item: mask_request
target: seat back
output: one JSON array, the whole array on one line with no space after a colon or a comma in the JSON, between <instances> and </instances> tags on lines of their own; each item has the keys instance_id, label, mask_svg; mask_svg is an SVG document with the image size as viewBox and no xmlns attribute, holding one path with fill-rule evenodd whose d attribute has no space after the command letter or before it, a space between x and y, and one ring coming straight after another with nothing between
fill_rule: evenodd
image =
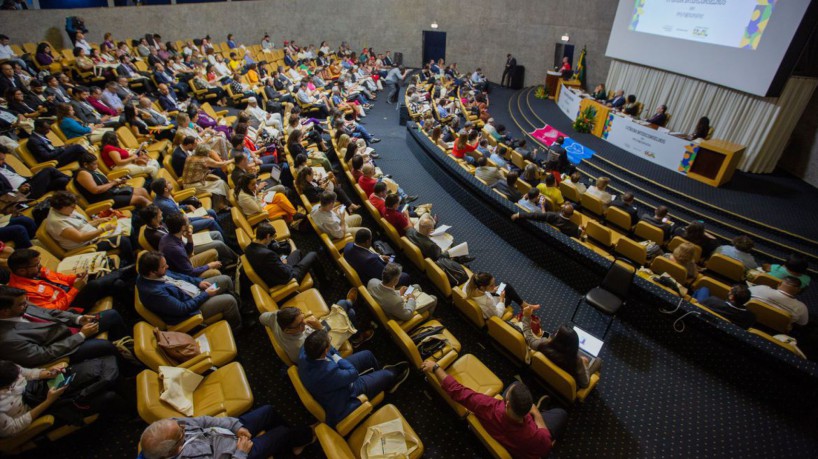
<instances>
[{"instance_id":1,"label":"seat back","mask_svg":"<svg viewBox=\"0 0 818 459\"><path fill-rule=\"evenodd\" d=\"M667 273L678 282L683 285L687 285L687 270L685 267L669 258L662 256L656 256L651 263L650 268L655 274L660 275L663 273Z\"/></svg>"},{"instance_id":2,"label":"seat back","mask_svg":"<svg viewBox=\"0 0 818 459\"><path fill-rule=\"evenodd\" d=\"M672 252L677 247L683 243L690 243L690 242L680 236L674 236L670 241L667 246L668 251ZM702 256L702 249L699 245L691 243L694 247L694 255L693 262L698 263Z\"/></svg>"},{"instance_id":3,"label":"seat back","mask_svg":"<svg viewBox=\"0 0 818 459\"><path fill-rule=\"evenodd\" d=\"M138 241L140 246L143 250L152 251L158 250L150 244L145 235L145 232L147 228L147 225L144 225L139 228Z\"/></svg>"},{"instance_id":4,"label":"seat back","mask_svg":"<svg viewBox=\"0 0 818 459\"><path fill-rule=\"evenodd\" d=\"M246 256L247 255L241 255L240 258L241 264L244 271L248 278L252 283L262 287L265 291L269 291L269 287L266 283L255 271Z\"/></svg>"},{"instance_id":5,"label":"seat back","mask_svg":"<svg viewBox=\"0 0 818 459\"><path fill-rule=\"evenodd\" d=\"M782 309L775 307L757 299L752 299L745 304L746 308L752 312L756 318L756 322L780 333L789 333L792 328L793 318L791 313Z\"/></svg>"},{"instance_id":6,"label":"seat back","mask_svg":"<svg viewBox=\"0 0 818 459\"><path fill-rule=\"evenodd\" d=\"M615 253L635 263L640 266L644 266L647 261L647 252L645 246L636 242L629 238L625 237L621 237L617 242L615 249Z\"/></svg>"},{"instance_id":7,"label":"seat back","mask_svg":"<svg viewBox=\"0 0 818 459\"><path fill-rule=\"evenodd\" d=\"M318 441L326 457L331 457L335 459L356 459L356 455L352 451L347 443L342 436L337 433L336 431L326 424L320 423L314 430Z\"/></svg>"},{"instance_id":8,"label":"seat back","mask_svg":"<svg viewBox=\"0 0 818 459\"><path fill-rule=\"evenodd\" d=\"M345 276L350 283L354 287L360 287L365 288L356 270L342 257L339 257L335 260L344 272Z\"/></svg>"},{"instance_id":9,"label":"seat back","mask_svg":"<svg viewBox=\"0 0 818 459\"><path fill-rule=\"evenodd\" d=\"M480 441L495 459L512 459L511 454L496 440L487 432L478 419L473 413L469 413L466 418L468 425Z\"/></svg>"},{"instance_id":10,"label":"seat back","mask_svg":"<svg viewBox=\"0 0 818 459\"><path fill-rule=\"evenodd\" d=\"M607 248L612 247L612 237L611 230L603 226L599 223L593 220L587 222L586 231L588 238L594 241L601 246Z\"/></svg>"},{"instance_id":11,"label":"seat back","mask_svg":"<svg viewBox=\"0 0 818 459\"><path fill-rule=\"evenodd\" d=\"M632 266L616 259L610 266L600 286L604 289L617 296L622 300L626 298L631 284L636 271Z\"/></svg>"},{"instance_id":12,"label":"seat back","mask_svg":"<svg viewBox=\"0 0 818 459\"><path fill-rule=\"evenodd\" d=\"M369 306L371 310L375 315L380 323L385 327L386 327L389 320L385 313L378 302L372 297L368 291L364 286L358 287L359 299L363 299Z\"/></svg>"},{"instance_id":13,"label":"seat back","mask_svg":"<svg viewBox=\"0 0 818 459\"><path fill-rule=\"evenodd\" d=\"M766 285L772 288L776 289L782 280L766 273L761 273L752 280L755 284Z\"/></svg>"},{"instance_id":14,"label":"seat back","mask_svg":"<svg viewBox=\"0 0 818 459\"><path fill-rule=\"evenodd\" d=\"M400 327L398 323L393 320L389 320L387 323L387 329L392 337L394 342L406 356L410 364L416 369L420 368L423 361L417 347L409 335Z\"/></svg>"},{"instance_id":15,"label":"seat back","mask_svg":"<svg viewBox=\"0 0 818 459\"><path fill-rule=\"evenodd\" d=\"M401 248L409 260L422 272L426 271L425 270L425 265L424 258L419 248L405 236L399 238Z\"/></svg>"},{"instance_id":16,"label":"seat back","mask_svg":"<svg viewBox=\"0 0 818 459\"><path fill-rule=\"evenodd\" d=\"M316 401L303 384L298 374L298 367L293 365L288 368L287 372L288 376L296 391L298 396L302 403L313 416L321 422L326 422L326 413L322 406Z\"/></svg>"},{"instance_id":17,"label":"seat back","mask_svg":"<svg viewBox=\"0 0 818 459\"><path fill-rule=\"evenodd\" d=\"M21 139L18 146L17 151L22 159L26 164L28 168L33 167L39 163L27 147L28 139Z\"/></svg>"},{"instance_id":18,"label":"seat back","mask_svg":"<svg viewBox=\"0 0 818 459\"><path fill-rule=\"evenodd\" d=\"M711 271L734 282L740 282L744 280L745 272L745 268L743 264L737 260L721 254L712 254L706 263L706 268Z\"/></svg>"},{"instance_id":19,"label":"seat back","mask_svg":"<svg viewBox=\"0 0 818 459\"><path fill-rule=\"evenodd\" d=\"M576 398L577 393L576 382L573 377L554 363L538 350L532 354L530 367L532 371L562 397L569 402L573 402Z\"/></svg>"},{"instance_id":20,"label":"seat back","mask_svg":"<svg viewBox=\"0 0 818 459\"><path fill-rule=\"evenodd\" d=\"M388 237L393 244L396 249L400 247L400 238L399 234L392 224L383 218L380 219L380 224L386 233Z\"/></svg>"},{"instance_id":21,"label":"seat back","mask_svg":"<svg viewBox=\"0 0 818 459\"><path fill-rule=\"evenodd\" d=\"M590 213L600 217L604 216L604 203L598 198L587 193L585 193L580 196L580 203L583 209Z\"/></svg>"},{"instance_id":22,"label":"seat back","mask_svg":"<svg viewBox=\"0 0 818 459\"><path fill-rule=\"evenodd\" d=\"M64 259L67 255L67 251L60 246L51 236L47 231L45 224L41 224L37 229L35 234L40 243L52 254L60 260Z\"/></svg>"},{"instance_id":23,"label":"seat back","mask_svg":"<svg viewBox=\"0 0 818 459\"><path fill-rule=\"evenodd\" d=\"M525 364L529 364L529 349L521 331L498 317L492 317L486 322L489 336L519 362Z\"/></svg>"},{"instance_id":24,"label":"seat back","mask_svg":"<svg viewBox=\"0 0 818 459\"><path fill-rule=\"evenodd\" d=\"M649 240L654 242L659 245L663 245L665 236L665 234L662 229L643 221L639 221L636 225L634 231L635 236L644 240Z\"/></svg>"},{"instance_id":25,"label":"seat back","mask_svg":"<svg viewBox=\"0 0 818 459\"><path fill-rule=\"evenodd\" d=\"M565 181L561 181L559 185L560 190L563 196L563 198L574 203L580 203L581 197L575 185L571 183Z\"/></svg>"},{"instance_id":26,"label":"seat back","mask_svg":"<svg viewBox=\"0 0 818 459\"><path fill-rule=\"evenodd\" d=\"M10 155L6 155L5 162L14 169L20 175L27 177L33 176L34 175L26 164L14 155L8 154Z\"/></svg>"},{"instance_id":27,"label":"seat back","mask_svg":"<svg viewBox=\"0 0 818 459\"><path fill-rule=\"evenodd\" d=\"M236 231L235 231L239 247L243 250L252 242L252 238L241 228L236 228Z\"/></svg>"},{"instance_id":28,"label":"seat back","mask_svg":"<svg viewBox=\"0 0 818 459\"><path fill-rule=\"evenodd\" d=\"M477 303L473 299L467 298L466 292L459 288L452 288L452 294L453 302L456 308L462 312L467 318L470 321L476 326L481 329L485 327L485 320L482 311Z\"/></svg>"},{"instance_id":29,"label":"seat back","mask_svg":"<svg viewBox=\"0 0 818 459\"><path fill-rule=\"evenodd\" d=\"M332 242L328 235L325 233L320 233L320 237L325 246L328 250L332 256L333 260L337 260L342 256L338 250Z\"/></svg>"},{"instance_id":30,"label":"seat back","mask_svg":"<svg viewBox=\"0 0 818 459\"><path fill-rule=\"evenodd\" d=\"M123 148L133 149L139 147L140 143L136 138L131 130L124 126L117 129L116 132L117 137Z\"/></svg>"},{"instance_id":31,"label":"seat back","mask_svg":"<svg viewBox=\"0 0 818 459\"><path fill-rule=\"evenodd\" d=\"M179 177L177 176L175 171L172 165L172 154L166 154L163 159L163 168L158 172L158 177L167 179L168 178L172 179L174 184L175 184L174 189L178 189L178 181Z\"/></svg>"},{"instance_id":32,"label":"seat back","mask_svg":"<svg viewBox=\"0 0 818 459\"><path fill-rule=\"evenodd\" d=\"M40 265L52 271L56 271L59 264L61 260L55 256L45 248L40 246L35 245L30 248L40 253Z\"/></svg>"},{"instance_id":33,"label":"seat back","mask_svg":"<svg viewBox=\"0 0 818 459\"><path fill-rule=\"evenodd\" d=\"M626 232L630 232L632 228L631 215L623 210L617 207L609 207L606 213L605 218L606 222L626 231Z\"/></svg>"},{"instance_id":34,"label":"seat back","mask_svg":"<svg viewBox=\"0 0 818 459\"><path fill-rule=\"evenodd\" d=\"M452 287L448 277L439 265L429 258L425 258L424 261L426 276L442 294L446 298L452 297Z\"/></svg>"},{"instance_id":35,"label":"seat back","mask_svg":"<svg viewBox=\"0 0 818 459\"><path fill-rule=\"evenodd\" d=\"M233 221L237 228L241 228L246 233L249 235L254 235L255 232L250 224L247 219L239 208L234 206L235 207L231 207L231 216Z\"/></svg>"},{"instance_id":36,"label":"seat back","mask_svg":"<svg viewBox=\"0 0 818 459\"><path fill-rule=\"evenodd\" d=\"M707 287L712 295L724 300L726 301L730 290L730 286L708 276L702 275L697 278L693 283L690 290L694 291L702 287Z\"/></svg>"},{"instance_id":37,"label":"seat back","mask_svg":"<svg viewBox=\"0 0 818 459\"><path fill-rule=\"evenodd\" d=\"M789 351L803 359L807 358L803 353L797 346L790 343L781 341L777 339L769 334L754 328L749 328L748 330L750 333L760 337L766 340Z\"/></svg>"},{"instance_id":38,"label":"seat back","mask_svg":"<svg viewBox=\"0 0 818 459\"><path fill-rule=\"evenodd\" d=\"M160 366L177 366L167 360L158 349L157 341L153 331L154 327L147 322L141 321L135 325L133 330L134 348L134 352L138 360L154 371L158 371Z\"/></svg>"},{"instance_id":39,"label":"seat back","mask_svg":"<svg viewBox=\"0 0 818 459\"><path fill-rule=\"evenodd\" d=\"M134 306L136 311L140 316L143 319L149 324L162 330L167 330L168 326L158 315L147 309L141 301L138 288L134 288Z\"/></svg>"}]
</instances>

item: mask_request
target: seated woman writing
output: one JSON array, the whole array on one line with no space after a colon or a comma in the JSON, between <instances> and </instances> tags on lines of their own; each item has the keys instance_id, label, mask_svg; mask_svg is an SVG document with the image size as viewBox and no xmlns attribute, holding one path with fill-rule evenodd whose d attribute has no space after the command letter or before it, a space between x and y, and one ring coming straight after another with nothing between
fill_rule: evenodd
<instances>
[{"instance_id":1,"label":"seated woman writing","mask_svg":"<svg viewBox=\"0 0 818 459\"><path fill-rule=\"evenodd\" d=\"M268 203L264 196L259 196L258 187L258 182L255 176L247 174L240 177L234 192L237 204L244 215L248 217L257 213L266 212L270 220L282 218L288 223L294 220L299 220L304 218L305 214L299 214L291 202L284 193L271 190L264 192L265 196L270 193L273 193L272 199Z\"/></svg>"},{"instance_id":2,"label":"seated woman writing","mask_svg":"<svg viewBox=\"0 0 818 459\"><path fill-rule=\"evenodd\" d=\"M114 201L114 208L120 208L130 206L142 207L152 202L147 190L126 185L127 177L121 177L111 181L98 170L98 160L96 156L86 152L80 157L79 164L80 168L75 174L73 180L75 185L82 196L91 204L111 199Z\"/></svg>"},{"instance_id":3,"label":"seated woman writing","mask_svg":"<svg viewBox=\"0 0 818 459\"><path fill-rule=\"evenodd\" d=\"M488 319L491 317L499 317L506 321L513 316L513 309L510 305L506 305L506 298L524 308L531 306L539 307L539 305L532 305L524 301L517 293L511 285L506 284L503 290L498 294L498 286L493 275L485 272L478 272L473 274L466 284L464 289L467 297L477 302L483 314L484 319Z\"/></svg>"},{"instance_id":4,"label":"seated woman writing","mask_svg":"<svg viewBox=\"0 0 818 459\"><path fill-rule=\"evenodd\" d=\"M102 149L100 156L106 166L112 170L127 170L131 175L144 174L156 179L160 166L157 161L150 158L146 152L144 143L137 150L128 150L121 147L116 133L112 131L105 133L102 138Z\"/></svg>"}]
</instances>

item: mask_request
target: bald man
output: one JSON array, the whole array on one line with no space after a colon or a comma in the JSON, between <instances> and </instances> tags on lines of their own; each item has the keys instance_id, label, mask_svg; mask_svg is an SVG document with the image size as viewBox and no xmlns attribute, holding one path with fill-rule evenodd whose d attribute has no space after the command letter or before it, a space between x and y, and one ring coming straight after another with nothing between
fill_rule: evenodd
<instances>
[{"instance_id":1,"label":"bald man","mask_svg":"<svg viewBox=\"0 0 818 459\"><path fill-rule=\"evenodd\" d=\"M772 306L790 313L792 317L793 324L801 326L807 325L809 318L809 312L806 304L795 297L801 290L801 282L798 278L791 276L786 276L780 283L776 289L760 284L749 288L751 297Z\"/></svg>"},{"instance_id":2,"label":"bald man","mask_svg":"<svg viewBox=\"0 0 818 459\"><path fill-rule=\"evenodd\" d=\"M141 457L145 459L159 459L172 458L181 459L202 457L206 456L213 459L263 459L289 451L298 456L314 439L312 429L308 426L290 428L281 416L268 404L236 418L232 417L200 417L164 419L153 423L146 428L141 437L140 444L142 448ZM263 435L254 438L260 431L266 431Z\"/></svg>"}]
</instances>

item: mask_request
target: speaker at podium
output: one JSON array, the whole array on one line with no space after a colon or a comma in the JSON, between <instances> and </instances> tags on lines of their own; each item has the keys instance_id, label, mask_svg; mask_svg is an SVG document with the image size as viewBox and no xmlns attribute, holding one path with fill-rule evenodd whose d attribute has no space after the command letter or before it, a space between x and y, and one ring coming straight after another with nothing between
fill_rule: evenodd
<instances>
[{"instance_id":1,"label":"speaker at podium","mask_svg":"<svg viewBox=\"0 0 818 459\"><path fill-rule=\"evenodd\" d=\"M554 68L558 69L562 67L562 63L563 57L568 57L569 63L571 63L573 70L573 65L574 45L569 44L561 42L557 42L555 46L554 64Z\"/></svg>"}]
</instances>

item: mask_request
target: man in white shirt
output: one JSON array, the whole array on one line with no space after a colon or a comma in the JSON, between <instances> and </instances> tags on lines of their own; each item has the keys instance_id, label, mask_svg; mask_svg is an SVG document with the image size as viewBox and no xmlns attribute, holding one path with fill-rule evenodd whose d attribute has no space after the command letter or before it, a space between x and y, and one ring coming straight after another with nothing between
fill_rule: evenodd
<instances>
[{"instance_id":1,"label":"man in white shirt","mask_svg":"<svg viewBox=\"0 0 818 459\"><path fill-rule=\"evenodd\" d=\"M329 115L328 106L324 97L324 100L319 100L315 97L309 94L306 83L301 82L296 96L301 103L306 104L310 104L314 107L318 109L319 118L327 118Z\"/></svg>"},{"instance_id":2,"label":"man in white shirt","mask_svg":"<svg viewBox=\"0 0 818 459\"><path fill-rule=\"evenodd\" d=\"M76 38L75 47L83 49L87 54L87 55L91 55L92 48L89 43L85 39L84 35L81 31L77 31Z\"/></svg>"},{"instance_id":3,"label":"man in white shirt","mask_svg":"<svg viewBox=\"0 0 818 459\"><path fill-rule=\"evenodd\" d=\"M531 187L527 193L517 204L519 205L529 212L546 212L545 203L544 199L539 199L541 198L539 190L535 187Z\"/></svg>"},{"instance_id":4,"label":"man in white shirt","mask_svg":"<svg viewBox=\"0 0 818 459\"><path fill-rule=\"evenodd\" d=\"M472 85L477 89L482 91L486 89L487 84L487 80L482 74L481 68L477 68L472 74L470 78Z\"/></svg>"},{"instance_id":5,"label":"man in white shirt","mask_svg":"<svg viewBox=\"0 0 818 459\"><path fill-rule=\"evenodd\" d=\"M383 268L382 279L372 278L367 284L367 289L374 299L382 308L388 319L403 321L409 320L417 313L421 314L429 310L430 316L434 314L437 302L435 297L422 292L419 285L405 286L397 288L402 272L402 266L396 263L389 263ZM418 304L422 297L423 304Z\"/></svg>"},{"instance_id":6,"label":"man in white shirt","mask_svg":"<svg viewBox=\"0 0 818 459\"><path fill-rule=\"evenodd\" d=\"M267 128L269 131L271 127L273 132L268 132L274 139L282 129L282 119L280 113L270 113L259 107L256 97L250 97L245 111L251 118L254 122L253 127L257 129L262 128L262 129Z\"/></svg>"},{"instance_id":7,"label":"man in white shirt","mask_svg":"<svg viewBox=\"0 0 818 459\"><path fill-rule=\"evenodd\" d=\"M334 192L326 191L321 196L319 206L314 206L311 213L316 226L329 235L332 240L340 240L345 238L347 234L355 234L361 229L362 219L360 215L354 214L345 214L344 206L335 208L337 196Z\"/></svg>"},{"instance_id":8,"label":"man in white shirt","mask_svg":"<svg viewBox=\"0 0 818 459\"><path fill-rule=\"evenodd\" d=\"M610 179L606 177L600 177L593 186L587 188L586 194L597 198L601 200L606 207L613 200L613 196L607 190Z\"/></svg>"},{"instance_id":9,"label":"man in white shirt","mask_svg":"<svg viewBox=\"0 0 818 459\"><path fill-rule=\"evenodd\" d=\"M101 94L100 98L104 104L112 109L117 111L118 113L122 113L124 110L124 104L122 99L118 96L117 91L117 83L112 81L111 81L106 84L105 90Z\"/></svg>"},{"instance_id":10,"label":"man in white shirt","mask_svg":"<svg viewBox=\"0 0 818 459\"><path fill-rule=\"evenodd\" d=\"M398 68L391 68L384 79L384 84L386 84L389 90L387 97L387 103L397 103L397 97L400 83L405 79L408 73L408 72L403 65Z\"/></svg>"},{"instance_id":11,"label":"man in white shirt","mask_svg":"<svg viewBox=\"0 0 818 459\"><path fill-rule=\"evenodd\" d=\"M801 301L795 298L800 291L801 283L799 279L795 277L789 276L782 279L777 289L764 285L757 285L750 288L751 297L764 303L791 313L792 317L793 323L802 326L808 324L809 314L807 306Z\"/></svg>"},{"instance_id":12,"label":"man in white shirt","mask_svg":"<svg viewBox=\"0 0 818 459\"><path fill-rule=\"evenodd\" d=\"M19 64L22 68L32 75L36 75L37 74L36 70L30 68L23 59L16 55L9 45L10 41L9 37L0 33L0 61L9 61L13 63Z\"/></svg>"}]
</instances>

